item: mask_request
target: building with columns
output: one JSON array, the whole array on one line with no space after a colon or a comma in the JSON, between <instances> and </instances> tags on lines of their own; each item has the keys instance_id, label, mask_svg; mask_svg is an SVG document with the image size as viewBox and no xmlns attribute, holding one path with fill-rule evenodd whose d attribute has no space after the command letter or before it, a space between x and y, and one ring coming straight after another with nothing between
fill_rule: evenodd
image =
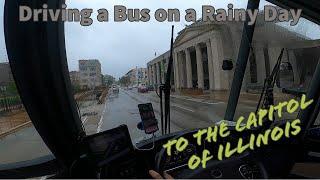
<instances>
[{"instance_id":1,"label":"building with columns","mask_svg":"<svg viewBox=\"0 0 320 180\"><path fill-rule=\"evenodd\" d=\"M179 32L174 44L173 80L172 84L177 91L187 89L213 92L214 91L224 91L230 89L234 72L234 68L228 71L222 69L223 60L230 60L235 68L239 49L242 32L243 23L239 22L205 22L199 21L188 26ZM261 20L262 16L259 16L256 26L252 44L251 52L249 57L242 90L249 91L263 86L264 79L270 74L280 54L282 48L285 48L282 60L284 62L288 62L292 68L294 76L294 83L298 86L303 86L310 77L310 74L314 69L320 57L320 41L295 32L291 30L292 28L285 25L274 22L265 22ZM170 52L166 52L147 63L147 67L149 76L149 84L156 86L164 82L165 72L169 58ZM308 57L309 64L303 63L304 57ZM306 72L301 70L301 66L306 67Z\"/></svg>"},{"instance_id":2,"label":"building with columns","mask_svg":"<svg viewBox=\"0 0 320 180\"><path fill-rule=\"evenodd\" d=\"M161 84L164 84L165 82L166 73L170 56L170 52L168 51L163 54L159 56L152 60L153 61L148 62L147 66L148 80L148 84L151 85L157 86ZM174 85L173 72L172 74L172 85Z\"/></svg>"}]
</instances>

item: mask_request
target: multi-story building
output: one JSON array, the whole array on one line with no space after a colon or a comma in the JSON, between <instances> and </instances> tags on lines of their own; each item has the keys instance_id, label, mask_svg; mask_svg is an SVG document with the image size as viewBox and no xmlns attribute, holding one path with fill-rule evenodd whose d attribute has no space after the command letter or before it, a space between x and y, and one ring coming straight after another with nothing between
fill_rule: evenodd
<instances>
[{"instance_id":1,"label":"multi-story building","mask_svg":"<svg viewBox=\"0 0 320 180\"><path fill-rule=\"evenodd\" d=\"M147 84L148 80L148 77L147 68L139 68L137 73L138 81L139 85L140 83L144 84Z\"/></svg>"},{"instance_id":2,"label":"multi-story building","mask_svg":"<svg viewBox=\"0 0 320 180\"><path fill-rule=\"evenodd\" d=\"M80 85L80 73L77 71L72 71L69 73L71 83L73 84L71 85Z\"/></svg>"},{"instance_id":3,"label":"multi-story building","mask_svg":"<svg viewBox=\"0 0 320 180\"><path fill-rule=\"evenodd\" d=\"M132 69L127 73L126 74L130 79L131 85L147 84L148 80L148 77L147 68L136 68Z\"/></svg>"},{"instance_id":4,"label":"multi-story building","mask_svg":"<svg viewBox=\"0 0 320 180\"><path fill-rule=\"evenodd\" d=\"M79 70L80 84L81 88L86 89L91 89L102 85L101 66L99 60L79 60Z\"/></svg>"},{"instance_id":5,"label":"multi-story building","mask_svg":"<svg viewBox=\"0 0 320 180\"><path fill-rule=\"evenodd\" d=\"M11 70L9 63L5 62L6 63L0 63L0 89L1 91L5 91L7 86L11 83L14 82L13 76Z\"/></svg>"}]
</instances>

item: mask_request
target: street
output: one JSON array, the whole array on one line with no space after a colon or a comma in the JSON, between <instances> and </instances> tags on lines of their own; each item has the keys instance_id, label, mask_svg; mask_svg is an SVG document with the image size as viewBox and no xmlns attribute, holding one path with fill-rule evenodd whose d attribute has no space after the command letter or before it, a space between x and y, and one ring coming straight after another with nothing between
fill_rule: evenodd
<instances>
[{"instance_id":1,"label":"street","mask_svg":"<svg viewBox=\"0 0 320 180\"><path fill-rule=\"evenodd\" d=\"M125 90L121 89L119 93L109 93L105 104L99 105L95 105L91 102L89 102L85 105L87 110L94 109L101 112L97 113L100 118L97 120L91 120L86 116L81 118L88 134L99 132L113 128L123 124L127 125L131 136L132 142L135 143L146 138L150 138L150 135L146 135L143 131L137 129L137 124L141 121L138 108L138 104L151 102L153 105L156 117L159 122L159 129L161 129L160 124L160 114L159 99L154 91L144 94L138 93L136 89L130 90ZM215 122L220 121L224 112L225 103L221 102L202 102L190 99L178 99L172 96L171 101L171 132L180 131L178 130L206 127L211 125ZM50 154L49 149L44 144L33 126L22 129L15 133L0 139L0 166L5 164L29 160L46 155ZM211 110L215 108L215 112Z\"/></svg>"},{"instance_id":2,"label":"street","mask_svg":"<svg viewBox=\"0 0 320 180\"><path fill-rule=\"evenodd\" d=\"M128 127L133 143L134 143L150 136L145 135L144 131L137 129L137 124L141 121L139 112L138 108L138 104L145 103L152 102L154 108L156 117L160 123L159 105L151 101L152 99L138 94L133 92L135 90L129 91L120 90L119 94L115 94L111 93L108 98L105 112L102 117L103 123L101 127L102 131L116 127L122 124L126 124ZM182 129L174 125L173 124L172 129L176 131Z\"/></svg>"}]
</instances>

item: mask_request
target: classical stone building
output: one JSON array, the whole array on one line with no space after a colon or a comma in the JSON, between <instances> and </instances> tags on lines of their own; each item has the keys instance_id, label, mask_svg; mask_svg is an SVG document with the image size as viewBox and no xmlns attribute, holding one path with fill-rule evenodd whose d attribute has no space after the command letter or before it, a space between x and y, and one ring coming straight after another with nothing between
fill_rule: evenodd
<instances>
[{"instance_id":1,"label":"classical stone building","mask_svg":"<svg viewBox=\"0 0 320 180\"><path fill-rule=\"evenodd\" d=\"M170 56L170 52L168 50L167 52L159 56L152 60L153 61L148 62L147 66L148 80L149 85L159 85L165 82L165 78L169 60ZM174 83L173 72L172 75L172 86Z\"/></svg>"},{"instance_id":2,"label":"classical stone building","mask_svg":"<svg viewBox=\"0 0 320 180\"><path fill-rule=\"evenodd\" d=\"M233 61L233 65L235 68L240 45L243 23L239 22L226 22L222 23L214 22L205 22L199 21L188 26L179 33L174 43L174 52L173 56L174 60L173 76L174 82L172 82L176 90L191 89L205 91L214 91L229 90L231 85L234 72L234 68L228 71L222 69L223 60ZM256 25L253 41L251 45L251 51L248 62L243 85L243 90L247 91L251 89L262 87L264 80L271 72L278 59L282 48L285 48L282 61L289 63L292 68L294 76L293 82L297 85L302 86L306 84L311 72L313 72L320 56L320 41L312 39L306 36L290 30L285 25L274 22L263 22L260 15ZM156 86L164 82L165 72L164 68L166 68L169 58L170 52L166 52L147 63L149 78L149 83ZM306 70L301 71L302 65ZM307 59L308 63L303 63Z\"/></svg>"}]
</instances>

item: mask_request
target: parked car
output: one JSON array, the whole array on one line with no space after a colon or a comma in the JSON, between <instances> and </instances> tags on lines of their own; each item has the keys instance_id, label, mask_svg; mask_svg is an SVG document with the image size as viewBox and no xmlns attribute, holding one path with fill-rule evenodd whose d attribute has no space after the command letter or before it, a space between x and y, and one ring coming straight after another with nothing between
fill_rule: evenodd
<instances>
[{"instance_id":1,"label":"parked car","mask_svg":"<svg viewBox=\"0 0 320 180\"><path fill-rule=\"evenodd\" d=\"M144 93L148 92L148 89L146 85L144 84L140 84L138 87L138 92L140 93Z\"/></svg>"}]
</instances>

